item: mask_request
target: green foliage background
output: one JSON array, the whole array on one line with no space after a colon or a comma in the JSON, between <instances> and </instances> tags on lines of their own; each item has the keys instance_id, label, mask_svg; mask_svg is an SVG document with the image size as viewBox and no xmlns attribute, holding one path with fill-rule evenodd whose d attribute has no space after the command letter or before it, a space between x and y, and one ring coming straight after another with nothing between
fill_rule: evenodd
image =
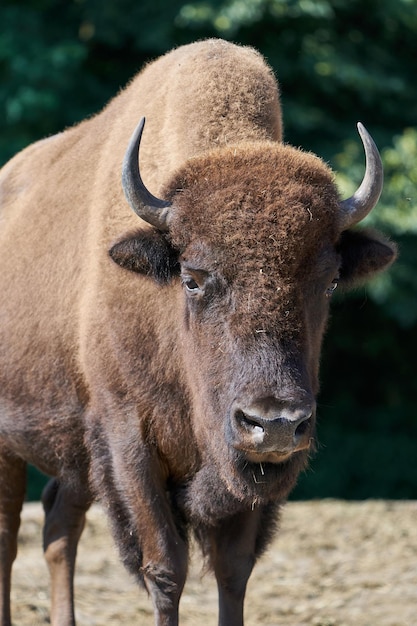
<instances>
[{"instance_id":1,"label":"green foliage background","mask_svg":"<svg viewBox=\"0 0 417 626\"><path fill-rule=\"evenodd\" d=\"M417 336L417 85L415 70L417 47L417 0L214 0L203 2L168 0L3 0L0 7L0 164L33 140L59 131L100 109L146 62L177 45L214 35L259 48L274 68L281 84L286 141L322 155L337 171L342 193L351 193L363 174L363 152L354 125L363 120L381 148L387 180L380 204L367 222L391 235L399 243L400 259L389 272L349 297L335 298L332 317L323 352L319 421L320 448L306 475L301 479L293 497L417 498L417 386L415 379ZM30 474L29 498L38 498L41 479L32 467Z\"/></svg>"}]
</instances>

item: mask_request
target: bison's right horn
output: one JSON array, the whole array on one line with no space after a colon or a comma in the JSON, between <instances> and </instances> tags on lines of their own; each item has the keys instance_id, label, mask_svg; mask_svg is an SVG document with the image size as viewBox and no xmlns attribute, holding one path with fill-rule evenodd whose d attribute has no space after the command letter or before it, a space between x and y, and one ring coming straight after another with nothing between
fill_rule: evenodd
<instances>
[{"instance_id":1,"label":"bison's right horn","mask_svg":"<svg viewBox=\"0 0 417 626\"><path fill-rule=\"evenodd\" d=\"M122 170L122 187L127 200L130 206L140 218L154 226L161 231L167 231L169 219L171 203L157 198L147 190L142 180L140 173L138 156L141 139L146 118L142 118L131 138L124 158Z\"/></svg>"}]
</instances>

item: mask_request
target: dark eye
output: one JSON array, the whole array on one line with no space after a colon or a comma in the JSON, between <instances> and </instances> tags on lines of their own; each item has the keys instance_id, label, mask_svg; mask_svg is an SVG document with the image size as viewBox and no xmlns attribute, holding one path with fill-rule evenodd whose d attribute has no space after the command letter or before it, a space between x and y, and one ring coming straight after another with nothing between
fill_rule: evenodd
<instances>
[{"instance_id":1,"label":"dark eye","mask_svg":"<svg viewBox=\"0 0 417 626\"><path fill-rule=\"evenodd\" d=\"M196 281L195 279L190 276L182 276L182 283L184 286L187 292L191 294L195 294L201 292L201 289L199 285Z\"/></svg>"},{"instance_id":2,"label":"dark eye","mask_svg":"<svg viewBox=\"0 0 417 626\"><path fill-rule=\"evenodd\" d=\"M326 290L325 294L327 298L331 297L333 293L336 289L338 285L339 278L335 278Z\"/></svg>"}]
</instances>

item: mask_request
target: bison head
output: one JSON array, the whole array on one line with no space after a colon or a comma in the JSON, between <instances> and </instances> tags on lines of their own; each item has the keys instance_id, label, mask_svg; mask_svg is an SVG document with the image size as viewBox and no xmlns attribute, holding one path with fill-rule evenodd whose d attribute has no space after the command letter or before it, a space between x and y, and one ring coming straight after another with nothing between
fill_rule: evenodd
<instances>
[{"instance_id":1,"label":"bison head","mask_svg":"<svg viewBox=\"0 0 417 626\"><path fill-rule=\"evenodd\" d=\"M254 142L219 148L189 160L166 186L164 202L154 197L142 184L137 159L143 121L135 133L126 155L123 173L123 186L128 201L138 215L157 229L142 231L116 244L109 254L121 266L149 275L161 283L177 281L182 300L181 347L192 404L195 436L202 450L201 483L217 478L236 501L265 501L286 495L304 465L314 441L319 354L328 315L330 297L337 286L349 285L388 266L396 256L393 246L374 233L350 228L364 218L377 202L382 188L382 167L376 147L364 127L358 126L366 151L367 165L364 180L352 198L341 202L330 169L316 156L276 142ZM193 498L202 486L196 478Z\"/></svg>"}]
</instances>

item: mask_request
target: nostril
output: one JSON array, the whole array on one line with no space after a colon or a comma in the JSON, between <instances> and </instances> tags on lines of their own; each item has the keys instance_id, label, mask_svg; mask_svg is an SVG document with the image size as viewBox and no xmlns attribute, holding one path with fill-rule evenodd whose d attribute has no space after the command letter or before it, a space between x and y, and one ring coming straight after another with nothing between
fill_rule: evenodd
<instances>
[{"instance_id":1,"label":"nostril","mask_svg":"<svg viewBox=\"0 0 417 626\"><path fill-rule=\"evenodd\" d=\"M264 433L264 428L257 420L252 417L250 417L241 410L240 409L236 411L235 416L236 421L240 426L253 433L261 434Z\"/></svg>"},{"instance_id":2,"label":"nostril","mask_svg":"<svg viewBox=\"0 0 417 626\"><path fill-rule=\"evenodd\" d=\"M309 429L310 417L308 417L302 421L297 427L294 434L296 439L300 439L307 431Z\"/></svg>"}]
</instances>

